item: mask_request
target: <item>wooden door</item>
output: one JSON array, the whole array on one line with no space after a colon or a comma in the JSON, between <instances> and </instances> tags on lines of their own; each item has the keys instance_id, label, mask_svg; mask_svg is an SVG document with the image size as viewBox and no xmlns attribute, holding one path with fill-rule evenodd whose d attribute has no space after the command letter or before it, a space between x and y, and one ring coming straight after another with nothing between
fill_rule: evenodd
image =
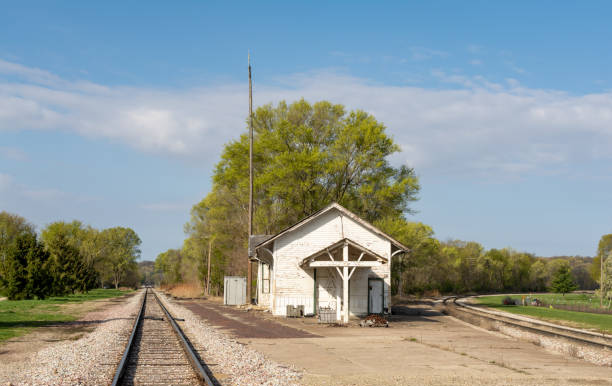
<instances>
[{"instance_id":1,"label":"wooden door","mask_svg":"<svg viewBox=\"0 0 612 386\"><path fill-rule=\"evenodd\" d=\"M383 314L384 295L384 291L383 290L384 284L382 279L374 278L376 279L368 279L368 314Z\"/></svg>"}]
</instances>

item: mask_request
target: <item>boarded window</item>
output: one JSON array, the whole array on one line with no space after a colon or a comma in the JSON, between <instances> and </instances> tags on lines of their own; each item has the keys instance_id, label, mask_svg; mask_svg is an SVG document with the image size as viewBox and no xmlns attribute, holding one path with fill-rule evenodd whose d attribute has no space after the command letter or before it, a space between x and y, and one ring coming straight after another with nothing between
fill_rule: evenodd
<instances>
[{"instance_id":1,"label":"boarded window","mask_svg":"<svg viewBox=\"0 0 612 386\"><path fill-rule=\"evenodd\" d=\"M262 293L270 293L270 268L268 264L262 264Z\"/></svg>"}]
</instances>

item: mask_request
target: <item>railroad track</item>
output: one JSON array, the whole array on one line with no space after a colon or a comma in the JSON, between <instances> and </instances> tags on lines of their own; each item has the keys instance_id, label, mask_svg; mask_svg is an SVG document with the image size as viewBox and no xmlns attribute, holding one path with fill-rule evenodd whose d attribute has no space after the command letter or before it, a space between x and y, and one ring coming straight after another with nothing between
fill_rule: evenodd
<instances>
[{"instance_id":1,"label":"railroad track","mask_svg":"<svg viewBox=\"0 0 612 386\"><path fill-rule=\"evenodd\" d=\"M193 347L176 322L152 289L146 288L140 310L135 320L133 329L121 361L118 365L112 385L201 385L212 386L218 384L208 374Z\"/></svg>"},{"instance_id":2,"label":"railroad track","mask_svg":"<svg viewBox=\"0 0 612 386\"><path fill-rule=\"evenodd\" d=\"M532 320L527 320L499 313L494 311L481 310L476 307L466 305L458 301L462 297L456 296L451 296L442 300L444 305L449 306L449 301L452 300L452 306L460 312L468 314L478 318L481 318L533 333L556 338L560 338L568 341L590 346L594 348L608 350L612 351L612 336L594 332L584 331L572 328L553 325L549 323Z\"/></svg>"}]
</instances>

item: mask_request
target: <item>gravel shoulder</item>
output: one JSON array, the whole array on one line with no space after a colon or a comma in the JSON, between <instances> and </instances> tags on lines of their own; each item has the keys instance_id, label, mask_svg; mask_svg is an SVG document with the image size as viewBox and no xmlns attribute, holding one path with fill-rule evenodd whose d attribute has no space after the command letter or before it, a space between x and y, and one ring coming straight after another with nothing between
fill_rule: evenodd
<instances>
[{"instance_id":1,"label":"gravel shoulder","mask_svg":"<svg viewBox=\"0 0 612 386\"><path fill-rule=\"evenodd\" d=\"M185 319L179 324L201 357L208 366L215 377L222 385L234 385L249 386L253 385L282 386L297 385L302 374L290 365L282 365L272 360L267 359L263 354L239 342L208 324L184 306L169 299L165 295L158 293L159 297L174 317Z\"/></svg>"},{"instance_id":2,"label":"gravel shoulder","mask_svg":"<svg viewBox=\"0 0 612 386\"><path fill-rule=\"evenodd\" d=\"M109 384L125 347L142 295L142 290L131 296L86 303L84 307L91 307L91 311L77 321L39 329L32 333L9 341L0 346L0 383L19 385L94 385Z\"/></svg>"}]
</instances>

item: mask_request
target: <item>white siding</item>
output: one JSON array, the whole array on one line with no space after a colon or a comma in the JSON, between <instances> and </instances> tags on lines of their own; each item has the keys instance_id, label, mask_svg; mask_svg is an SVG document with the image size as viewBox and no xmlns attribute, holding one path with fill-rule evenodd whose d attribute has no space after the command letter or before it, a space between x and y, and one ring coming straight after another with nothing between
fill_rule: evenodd
<instances>
[{"instance_id":1,"label":"white siding","mask_svg":"<svg viewBox=\"0 0 612 386\"><path fill-rule=\"evenodd\" d=\"M285 234L274 241L274 260L272 282L271 310L276 315L286 315L286 305L304 305L306 313L315 312L314 295L314 280L313 269L299 266L303 259L343 239L347 238L389 260L391 248L389 241L371 231L334 209L327 212L289 233ZM370 268L358 268L351 279L350 290L350 309L352 314L362 314L367 313L368 277L376 277L383 278L385 283L385 308L389 303L390 264L386 263L381 266ZM325 302L330 305L335 301L335 295L319 288L319 298L321 306ZM333 268L337 291L341 291L342 281ZM322 274L321 278L325 277L324 270L318 268L317 275ZM339 255L336 259L342 259Z\"/></svg>"}]
</instances>

